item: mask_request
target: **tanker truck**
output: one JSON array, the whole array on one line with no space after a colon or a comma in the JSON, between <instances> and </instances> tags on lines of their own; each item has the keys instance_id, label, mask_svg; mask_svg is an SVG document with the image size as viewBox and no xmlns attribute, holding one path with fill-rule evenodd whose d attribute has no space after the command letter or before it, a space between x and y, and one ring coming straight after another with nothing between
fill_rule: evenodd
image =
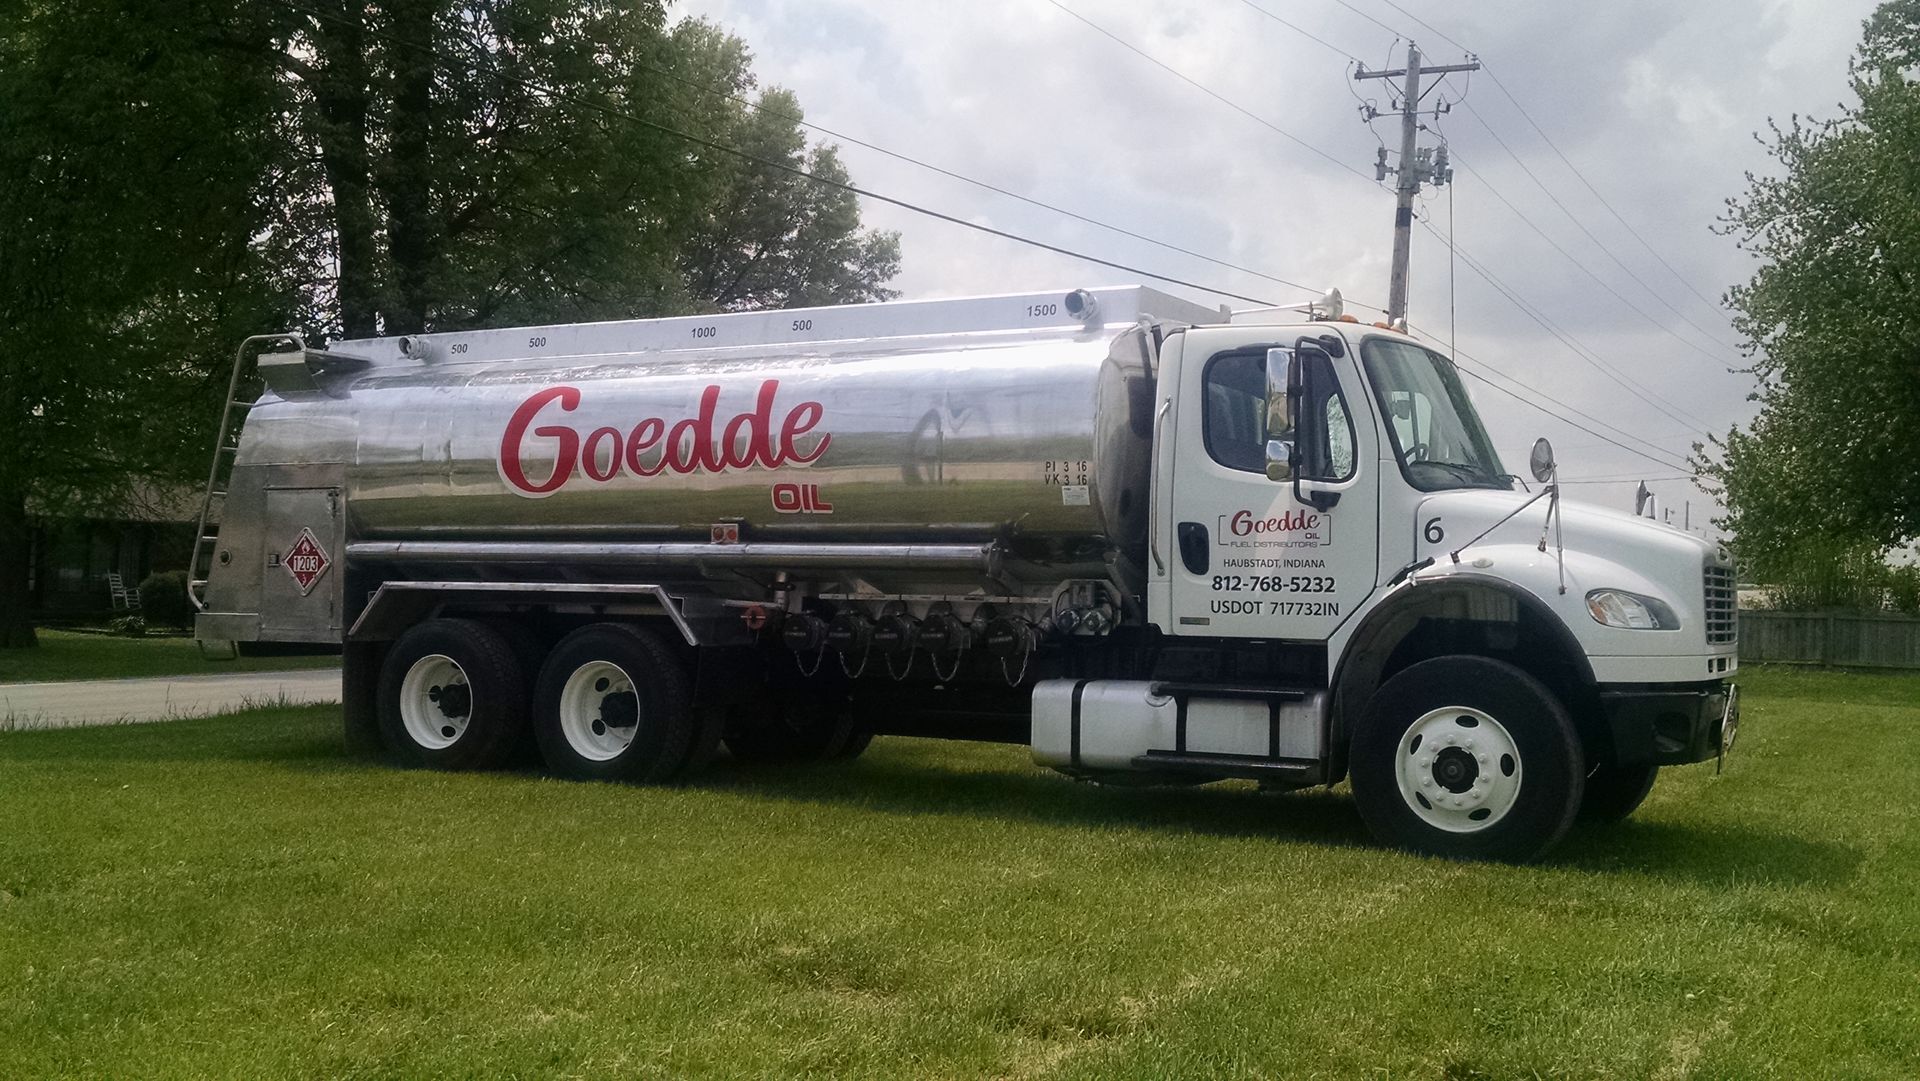
<instances>
[{"instance_id":1,"label":"tanker truck","mask_svg":"<svg viewBox=\"0 0 1920 1081\"><path fill-rule=\"evenodd\" d=\"M1092 783L1178 785L1244 778L1279 790L1348 783L1361 819L1383 843L1456 858L1533 859L1580 818L1621 819L1641 803L1661 767L1719 758L1737 732L1734 570L1725 548L1641 518L1561 501L1549 447L1535 446L1537 489L1505 471L1452 362L1414 337L1341 314L1335 294L1299 310L1235 313L1132 287L384 337L312 347L293 334L254 338L242 345L211 471L190 588L203 643L328 643L342 648L348 744L423 767L484 770L533 754L563 777L661 783L688 775L724 748L741 760L853 757L876 733L1022 742L1038 763Z\"/></svg>"}]
</instances>

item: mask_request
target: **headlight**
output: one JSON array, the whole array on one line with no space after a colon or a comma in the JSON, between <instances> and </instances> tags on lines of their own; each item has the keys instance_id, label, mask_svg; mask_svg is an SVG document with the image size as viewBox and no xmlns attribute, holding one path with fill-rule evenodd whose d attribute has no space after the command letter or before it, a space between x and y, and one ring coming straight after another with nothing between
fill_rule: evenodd
<instances>
[{"instance_id":1,"label":"headlight","mask_svg":"<svg viewBox=\"0 0 1920 1081\"><path fill-rule=\"evenodd\" d=\"M1592 618L1604 625L1626 629L1679 629L1679 621L1670 607L1657 600L1623 591L1602 589L1590 592L1585 599Z\"/></svg>"}]
</instances>

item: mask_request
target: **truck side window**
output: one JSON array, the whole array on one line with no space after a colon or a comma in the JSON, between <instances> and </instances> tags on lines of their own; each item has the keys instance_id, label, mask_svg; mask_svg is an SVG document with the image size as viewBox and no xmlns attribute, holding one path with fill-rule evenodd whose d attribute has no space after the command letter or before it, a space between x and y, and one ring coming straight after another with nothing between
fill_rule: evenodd
<instances>
[{"instance_id":1,"label":"truck side window","mask_svg":"<svg viewBox=\"0 0 1920 1081\"><path fill-rule=\"evenodd\" d=\"M1204 443L1211 458L1228 469L1265 474L1265 444L1269 439L1296 440L1295 430L1267 430L1264 349L1218 356L1209 361L1203 380L1206 396L1203 425ZM1338 481L1351 477L1355 467L1354 436L1350 416L1329 363L1323 356L1309 355L1303 374L1303 415L1317 420L1306 425L1305 440L1299 450L1303 478Z\"/></svg>"}]
</instances>

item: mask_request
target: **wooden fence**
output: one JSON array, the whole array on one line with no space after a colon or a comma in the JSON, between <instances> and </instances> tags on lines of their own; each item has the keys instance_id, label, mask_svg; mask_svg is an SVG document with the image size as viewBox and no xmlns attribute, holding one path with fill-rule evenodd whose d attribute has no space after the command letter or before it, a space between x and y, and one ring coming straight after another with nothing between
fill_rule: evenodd
<instances>
[{"instance_id":1,"label":"wooden fence","mask_svg":"<svg viewBox=\"0 0 1920 1081\"><path fill-rule=\"evenodd\" d=\"M1742 662L1798 663L1864 667L1920 669L1920 617L1838 612L1787 612L1764 610L1741 610L1739 617L1739 654Z\"/></svg>"}]
</instances>

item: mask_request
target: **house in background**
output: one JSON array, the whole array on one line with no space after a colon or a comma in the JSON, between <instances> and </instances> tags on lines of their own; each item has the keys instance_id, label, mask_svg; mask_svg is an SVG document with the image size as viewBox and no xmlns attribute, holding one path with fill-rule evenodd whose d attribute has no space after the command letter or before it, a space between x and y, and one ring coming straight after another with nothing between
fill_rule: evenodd
<instances>
[{"instance_id":1,"label":"house in background","mask_svg":"<svg viewBox=\"0 0 1920 1081\"><path fill-rule=\"evenodd\" d=\"M29 600L34 618L79 618L107 614L112 608L107 575L117 572L130 589L152 572L187 569L200 507L200 492L184 487L165 489L142 487L117 506L86 516L60 517L35 513L30 506L33 525Z\"/></svg>"}]
</instances>

